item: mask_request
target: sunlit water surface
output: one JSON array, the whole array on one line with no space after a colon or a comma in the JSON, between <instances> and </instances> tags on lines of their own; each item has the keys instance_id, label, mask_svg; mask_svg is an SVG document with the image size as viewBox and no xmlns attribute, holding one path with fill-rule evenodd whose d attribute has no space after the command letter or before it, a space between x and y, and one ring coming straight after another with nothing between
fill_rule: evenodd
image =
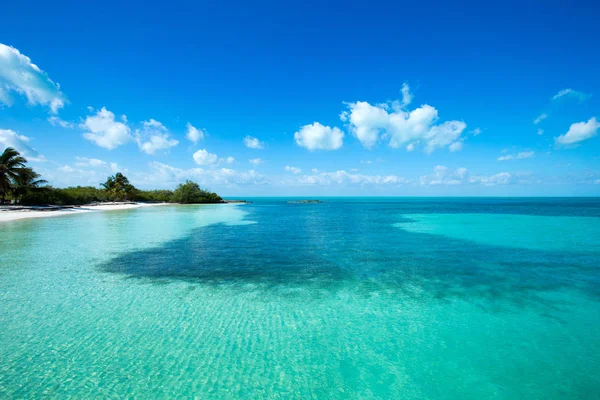
<instances>
[{"instance_id":1,"label":"sunlit water surface","mask_svg":"<svg viewBox=\"0 0 600 400\"><path fill-rule=\"evenodd\" d=\"M250 205L169 206L0 223L0 398L74 397L203 398L244 398L529 399L600 398L600 201L591 199L366 199L326 199L324 204L289 204L286 199L257 199Z\"/></svg>"}]
</instances>

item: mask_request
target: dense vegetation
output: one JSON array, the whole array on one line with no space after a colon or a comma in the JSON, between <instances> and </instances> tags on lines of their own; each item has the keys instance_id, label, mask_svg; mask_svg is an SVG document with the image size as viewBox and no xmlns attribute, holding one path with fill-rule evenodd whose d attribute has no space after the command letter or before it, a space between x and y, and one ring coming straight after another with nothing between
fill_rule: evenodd
<instances>
[{"instance_id":1,"label":"dense vegetation","mask_svg":"<svg viewBox=\"0 0 600 400\"><path fill-rule=\"evenodd\" d=\"M7 148L0 156L0 205L8 201L24 205L82 205L96 202L119 201L167 202L187 204L200 203L218 203L223 201L221 197L214 193L201 189L197 183L189 181L179 185L174 191L168 190L142 190L138 189L130 183L127 177L120 173L111 176L98 188L90 186L82 186L63 188L57 188L47 185L45 180L40 179L40 175L27 166L27 160L12 148Z\"/></svg>"},{"instance_id":2,"label":"dense vegetation","mask_svg":"<svg viewBox=\"0 0 600 400\"><path fill-rule=\"evenodd\" d=\"M184 204L205 203L214 203L223 201L217 194L202 190L197 183L188 180L184 183L179 185L173 193L171 197L172 202Z\"/></svg>"}]
</instances>

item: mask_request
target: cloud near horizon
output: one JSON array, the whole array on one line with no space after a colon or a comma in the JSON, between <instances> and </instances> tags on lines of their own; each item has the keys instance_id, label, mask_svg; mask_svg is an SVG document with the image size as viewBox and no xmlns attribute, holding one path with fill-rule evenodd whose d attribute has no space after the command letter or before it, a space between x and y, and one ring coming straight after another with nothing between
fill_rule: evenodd
<instances>
[{"instance_id":1,"label":"cloud near horizon","mask_svg":"<svg viewBox=\"0 0 600 400\"><path fill-rule=\"evenodd\" d=\"M452 170L445 166L439 165L434 168L433 174L422 176L420 177L419 181L422 186L451 185L478 185L487 186L506 185L513 182L513 176L507 172L502 172L489 176L485 176L472 174L465 168L459 168Z\"/></svg>"},{"instance_id":2,"label":"cloud near horizon","mask_svg":"<svg viewBox=\"0 0 600 400\"><path fill-rule=\"evenodd\" d=\"M199 168L183 169L174 167L157 161L153 161L148 164L150 171L142 173L136 173L131 176L132 183L141 187L151 187L157 182L163 182L166 187L173 187L187 180L193 180L203 186L212 185L221 185L227 187L231 187L241 185L263 185L269 182L265 178L265 177L253 170L240 172L229 168L213 168L209 169Z\"/></svg>"},{"instance_id":3,"label":"cloud near horizon","mask_svg":"<svg viewBox=\"0 0 600 400\"><path fill-rule=\"evenodd\" d=\"M368 175L349 172L341 170L330 172L314 172L310 175L299 176L292 180L283 181L284 184L291 185L325 186L336 185L363 186L384 185L392 185L405 184L409 182L407 179L394 175Z\"/></svg>"},{"instance_id":4,"label":"cloud near horizon","mask_svg":"<svg viewBox=\"0 0 600 400\"><path fill-rule=\"evenodd\" d=\"M48 107L54 115L67 104L67 98L61 91L59 85L51 80L46 72L40 69L37 65L32 62L30 58L23 54L16 48L0 43L0 105L12 106L14 101L12 93L22 96L25 96L29 105L40 105Z\"/></svg>"}]
</instances>

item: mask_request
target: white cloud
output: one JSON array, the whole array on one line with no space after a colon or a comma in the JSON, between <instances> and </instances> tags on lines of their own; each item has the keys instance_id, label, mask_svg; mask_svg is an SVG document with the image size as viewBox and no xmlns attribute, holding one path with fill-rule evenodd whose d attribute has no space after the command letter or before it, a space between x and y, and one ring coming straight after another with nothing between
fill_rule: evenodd
<instances>
[{"instance_id":1,"label":"white cloud","mask_svg":"<svg viewBox=\"0 0 600 400\"><path fill-rule=\"evenodd\" d=\"M98 159L82 157L77 156L75 165L80 167L84 167L88 166L92 167L107 166L107 162Z\"/></svg>"},{"instance_id":2,"label":"white cloud","mask_svg":"<svg viewBox=\"0 0 600 400\"><path fill-rule=\"evenodd\" d=\"M581 102L585 100L591 96L591 95L578 91L577 91L570 88L559 91L555 96L553 96L552 100L557 100L563 98L572 98L576 99L580 102Z\"/></svg>"},{"instance_id":3,"label":"white cloud","mask_svg":"<svg viewBox=\"0 0 600 400\"><path fill-rule=\"evenodd\" d=\"M72 173L76 171L74 168L68 165L64 165L64 166L59 167L58 166L57 171L67 173Z\"/></svg>"},{"instance_id":4,"label":"white cloud","mask_svg":"<svg viewBox=\"0 0 600 400\"><path fill-rule=\"evenodd\" d=\"M381 176L379 175L369 175L350 173L343 170L339 170L334 172L323 172L313 173L313 175L306 175L296 178L292 181L283 182L289 184L312 185L319 185L323 186L336 185L365 186L382 185L395 185L408 183L409 181L401 177L394 175Z\"/></svg>"},{"instance_id":5,"label":"white cloud","mask_svg":"<svg viewBox=\"0 0 600 400\"><path fill-rule=\"evenodd\" d=\"M10 106L14 103L10 93L13 92L26 97L29 105L41 105L49 107L52 113L56 114L59 109L63 108L67 101L66 97L61 91L59 85L51 80L46 72L40 69L37 65L33 64L30 58L19 52L16 48L0 43L0 103Z\"/></svg>"},{"instance_id":6,"label":"white cloud","mask_svg":"<svg viewBox=\"0 0 600 400\"><path fill-rule=\"evenodd\" d=\"M186 126L186 138L195 144L200 140L204 140L205 136L204 130L195 128L192 124L188 122Z\"/></svg>"},{"instance_id":7,"label":"white cloud","mask_svg":"<svg viewBox=\"0 0 600 400\"><path fill-rule=\"evenodd\" d=\"M63 120L60 118L56 116L50 116L47 120L51 125L56 126L60 126L64 128L73 128L75 125L75 123Z\"/></svg>"},{"instance_id":8,"label":"white cloud","mask_svg":"<svg viewBox=\"0 0 600 400\"><path fill-rule=\"evenodd\" d=\"M226 158L225 162L228 164L233 164L235 161L236 160L232 157L230 156Z\"/></svg>"},{"instance_id":9,"label":"white cloud","mask_svg":"<svg viewBox=\"0 0 600 400\"><path fill-rule=\"evenodd\" d=\"M515 155L507 155L499 157L498 160L499 161L518 160L532 158L535 154L536 153L532 151L529 151L525 152L520 152Z\"/></svg>"},{"instance_id":10,"label":"white cloud","mask_svg":"<svg viewBox=\"0 0 600 400\"><path fill-rule=\"evenodd\" d=\"M17 133L9 129L0 129L0 154L6 147L11 147L18 151L21 155L25 157L30 161L46 161L46 158L42 155L36 150L29 145L31 139L26 136L17 134Z\"/></svg>"},{"instance_id":11,"label":"white cloud","mask_svg":"<svg viewBox=\"0 0 600 400\"><path fill-rule=\"evenodd\" d=\"M469 182L471 184L479 184L485 186L506 185L512 183L513 178L511 174L507 172L502 172L494 175L488 176L474 176L470 177Z\"/></svg>"},{"instance_id":12,"label":"white cloud","mask_svg":"<svg viewBox=\"0 0 600 400\"><path fill-rule=\"evenodd\" d=\"M154 154L157 150L164 149L168 149L175 146L179 143L177 140L169 138L168 134L164 134L160 135L154 135L150 137L147 141L143 142L138 142L140 149L144 152L148 154Z\"/></svg>"},{"instance_id":13,"label":"white cloud","mask_svg":"<svg viewBox=\"0 0 600 400\"><path fill-rule=\"evenodd\" d=\"M248 160L251 165L257 166L263 163L264 161L262 159L258 158L253 158Z\"/></svg>"},{"instance_id":14,"label":"white cloud","mask_svg":"<svg viewBox=\"0 0 600 400\"><path fill-rule=\"evenodd\" d=\"M372 105L367 102L360 102L348 103L348 110L342 114L342 120L349 122L349 127L354 136L359 140L364 147L371 148L381 139L389 140L389 146L393 148L405 147L408 151L413 151L416 145L422 144L426 152L430 153L436 149L450 146L456 142L461 141L461 136L466 127L464 122L455 120L436 125L439 118L437 109L426 104L411 111L405 110L403 106L405 95L402 102L399 107L397 102L391 102L391 106L386 104ZM457 144L452 147L456 150L461 146Z\"/></svg>"},{"instance_id":15,"label":"white cloud","mask_svg":"<svg viewBox=\"0 0 600 400\"><path fill-rule=\"evenodd\" d=\"M466 168L459 168L455 170L451 170L447 167L438 165L434 169L433 174L421 176L419 180L420 184L424 186L447 185L481 185L485 186L504 185L514 182L511 173L503 172L489 176L472 175Z\"/></svg>"},{"instance_id":16,"label":"white cloud","mask_svg":"<svg viewBox=\"0 0 600 400\"><path fill-rule=\"evenodd\" d=\"M476 128L471 131L468 133L472 133L474 135L472 136L477 136L482 132L480 128Z\"/></svg>"},{"instance_id":17,"label":"white cloud","mask_svg":"<svg viewBox=\"0 0 600 400\"><path fill-rule=\"evenodd\" d=\"M264 143L262 142L257 138L250 136L246 136L244 139L244 144L249 148L256 149L260 149L264 148Z\"/></svg>"},{"instance_id":18,"label":"white cloud","mask_svg":"<svg viewBox=\"0 0 600 400\"><path fill-rule=\"evenodd\" d=\"M119 172L119 167L116 163L112 162L106 162L102 160L91 158L82 157L76 156L75 166L83 168L104 168L109 170L113 172Z\"/></svg>"},{"instance_id":19,"label":"white cloud","mask_svg":"<svg viewBox=\"0 0 600 400\"><path fill-rule=\"evenodd\" d=\"M118 172L122 172L129 175L129 171L125 169L121 169L116 163L105 163L100 160L78 157L74 167L69 165L61 166L55 169L35 168L44 178L48 180L51 185L58 187L75 186L79 185L86 186L93 186L97 187L100 183L106 180L108 176Z\"/></svg>"},{"instance_id":20,"label":"white cloud","mask_svg":"<svg viewBox=\"0 0 600 400\"><path fill-rule=\"evenodd\" d=\"M262 175L253 170L250 170L242 172L227 168L217 168L205 169L201 168L181 169L158 162L151 162L149 165L151 171L147 173L132 174L131 178L133 183L137 185L155 187L159 181L162 187L167 186L172 187L188 179L193 180L204 186L205 185L235 186L242 185L262 185L268 183Z\"/></svg>"},{"instance_id":21,"label":"white cloud","mask_svg":"<svg viewBox=\"0 0 600 400\"><path fill-rule=\"evenodd\" d=\"M538 129L537 132L538 135L542 135L544 134L544 130L542 129Z\"/></svg>"},{"instance_id":22,"label":"white cloud","mask_svg":"<svg viewBox=\"0 0 600 400\"><path fill-rule=\"evenodd\" d=\"M576 144L591 138L597 135L598 129L600 129L600 124L595 117L591 117L586 124L586 122L580 122L572 124L570 128L566 134L562 135L555 139L555 143L558 145L571 145Z\"/></svg>"},{"instance_id":23,"label":"white cloud","mask_svg":"<svg viewBox=\"0 0 600 400\"><path fill-rule=\"evenodd\" d=\"M168 129L160 122L151 118L150 120L142 122L143 128L142 130L136 130L136 140L141 151L142 151L148 154L153 154L158 150L165 150L176 146L179 142L176 140L171 138Z\"/></svg>"},{"instance_id":24,"label":"white cloud","mask_svg":"<svg viewBox=\"0 0 600 400\"><path fill-rule=\"evenodd\" d=\"M535 117L534 124L538 125L536 124L538 124L542 121L548 117L549 116L545 113L541 113L536 119Z\"/></svg>"},{"instance_id":25,"label":"white cloud","mask_svg":"<svg viewBox=\"0 0 600 400\"><path fill-rule=\"evenodd\" d=\"M457 141L450 144L449 149L452 152L454 152L462 150L463 146L463 144L461 141Z\"/></svg>"},{"instance_id":26,"label":"white cloud","mask_svg":"<svg viewBox=\"0 0 600 400\"><path fill-rule=\"evenodd\" d=\"M412 94L410 93L410 89L409 85L405 82L402 86L401 91L402 95L402 99L401 103L402 107L407 107L412 101Z\"/></svg>"},{"instance_id":27,"label":"white cloud","mask_svg":"<svg viewBox=\"0 0 600 400\"><path fill-rule=\"evenodd\" d=\"M97 111L96 115L87 116L85 120L80 127L89 131L83 134L84 138L94 143L98 146L111 150L122 145L127 143L133 139L129 126L124 123L115 121L115 115L104 107Z\"/></svg>"},{"instance_id":28,"label":"white cloud","mask_svg":"<svg viewBox=\"0 0 600 400\"><path fill-rule=\"evenodd\" d=\"M205 166L208 165L215 165L217 164L219 160L216 154L209 153L207 150L204 149L196 151L193 155L193 158L195 162L199 165Z\"/></svg>"},{"instance_id":29,"label":"white cloud","mask_svg":"<svg viewBox=\"0 0 600 400\"><path fill-rule=\"evenodd\" d=\"M286 166L285 165L284 170L290 172L294 174L298 174L302 172L303 171L299 168L291 166Z\"/></svg>"},{"instance_id":30,"label":"white cloud","mask_svg":"<svg viewBox=\"0 0 600 400\"><path fill-rule=\"evenodd\" d=\"M311 151L316 150L336 150L342 147L344 134L339 128L335 127L324 126L317 122L307 125L300 128L300 130L294 134L294 138L297 145L305 148Z\"/></svg>"}]
</instances>

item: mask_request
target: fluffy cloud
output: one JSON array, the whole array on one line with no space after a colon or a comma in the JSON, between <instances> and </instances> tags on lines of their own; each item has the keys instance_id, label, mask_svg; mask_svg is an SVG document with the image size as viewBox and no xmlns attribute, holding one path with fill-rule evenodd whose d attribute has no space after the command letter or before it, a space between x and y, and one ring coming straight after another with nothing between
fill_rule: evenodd
<instances>
[{"instance_id":1,"label":"fluffy cloud","mask_svg":"<svg viewBox=\"0 0 600 400\"><path fill-rule=\"evenodd\" d=\"M465 168L459 168L455 170L450 170L448 167L439 165L434 168L433 174L420 177L419 181L421 185L427 186L436 185L461 185L465 184L470 185L481 185L486 186L505 185L513 182L513 178L511 174L507 172L503 172L489 176L473 175Z\"/></svg>"},{"instance_id":2,"label":"fluffy cloud","mask_svg":"<svg viewBox=\"0 0 600 400\"><path fill-rule=\"evenodd\" d=\"M255 166L257 166L263 163L264 161L262 159L258 158L252 158L254 159L249 159L249 163Z\"/></svg>"},{"instance_id":3,"label":"fluffy cloud","mask_svg":"<svg viewBox=\"0 0 600 400\"><path fill-rule=\"evenodd\" d=\"M133 139L129 126L123 122L119 122L115 120L115 115L104 107L95 114L87 117L80 127L89 131L83 134L83 137L99 146L110 150L127 143ZM124 116L121 118L126 122L126 117Z\"/></svg>"},{"instance_id":4,"label":"fluffy cloud","mask_svg":"<svg viewBox=\"0 0 600 400\"><path fill-rule=\"evenodd\" d=\"M299 168L291 166L286 166L285 165L284 170L290 172L294 174L298 174L302 172L303 171Z\"/></svg>"},{"instance_id":5,"label":"fluffy cloud","mask_svg":"<svg viewBox=\"0 0 600 400\"><path fill-rule=\"evenodd\" d=\"M323 186L336 185L363 186L384 185L395 185L408 183L408 180L395 175L379 176L381 175L367 175L348 172L341 170L333 172L315 172L311 175L305 175L297 178L292 182L286 182L288 183L304 185L319 185Z\"/></svg>"},{"instance_id":6,"label":"fluffy cloud","mask_svg":"<svg viewBox=\"0 0 600 400\"><path fill-rule=\"evenodd\" d=\"M228 164L233 164L235 161L236 160L232 157L230 156L226 158L225 161Z\"/></svg>"},{"instance_id":7,"label":"fluffy cloud","mask_svg":"<svg viewBox=\"0 0 600 400\"><path fill-rule=\"evenodd\" d=\"M591 138L597 135L598 129L600 128L600 124L595 117L591 117L587 122L580 122L572 124L570 128L566 134L562 135L555 139L555 143L558 145L574 145Z\"/></svg>"},{"instance_id":8,"label":"fluffy cloud","mask_svg":"<svg viewBox=\"0 0 600 400\"><path fill-rule=\"evenodd\" d=\"M204 139L205 135L203 130L195 128L192 124L188 122L186 126L186 138L195 144L199 141Z\"/></svg>"},{"instance_id":9,"label":"fluffy cloud","mask_svg":"<svg viewBox=\"0 0 600 400\"><path fill-rule=\"evenodd\" d=\"M526 152L520 152L515 155L507 155L499 157L498 160L499 161L518 160L531 158L536 154L532 151L528 151Z\"/></svg>"},{"instance_id":10,"label":"fluffy cloud","mask_svg":"<svg viewBox=\"0 0 600 400\"><path fill-rule=\"evenodd\" d=\"M590 97L590 95L585 93L568 88L560 91L554 96L553 96L552 100L558 100L562 98L572 98L578 100L580 103Z\"/></svg>"},{"instance_id":11,"label":"fluffy cloud","mask_svg":"<svg viewBox=\"0 0 600 400\"><path fill-rule=\"evenodd\" d=\"M193 158L195 162L199 165L203 166L214 165L218 164L219 160L218 156L216 154L210 153L207 150L203 149L197 151L193 154Z\"/></svg>"},{"instance_id":12,"label":"fluffy cloud","mask_svg":"<svg viewBox=\"0 0 600 400\"><path fill-rule=\"evenodd\" d=\"M25 157L30 161L46 161L45 157L36 150L29 145L31 139L26 136L17 134L17 133L9 129L0 129L0 153L7 147L11 147L18 151Z\"/></svg>"},{"instance_id":13,"label":"fluffy cloud","mask_svg":"<svg viewBox=\"0 0 600 400\"><path fill-rule=\"evenodd\" d=\"M136 140L141 151L142 151L148 154L153 154L158 150L165 150L175 146L179 143L177 140L171 138L167 129L161 122L151 119L148 121L142 121L143 129L136 131Z\"/></svg>"},{"instance_id":14,"label":"fluffy cloud","mask_svg":"<svg viewBox=\"0 0 600 400\"><path fill-rule=\"evenodd\" d=\"M340 148L343 144L344 133L339 128L335 127L324 126L317 122L307 125L300 128L300 130L294 134L295 141L298 146L306 148L311 151L316 150L335 150Z\"/></svg>"},{"instance_id":15,"label":"fluffy cloud","mask_svg":"<svg viewBox=\"0 0 600 400\"><path fill-rule=\"evenodd\" d=\"M244 143L246 147L254 149L260 149L264 148L264 143L262 142L257 138L250 136L246 136L244 139Z\"/></svg>"},{"instance_id":16,"label":"fluffy cloud","mask_svg":"<svg viewBox=\"0 0 600 400\"><path fill-rule=\"evenodd\" d=\"M60 86L49 78L47 73L40 69L37 65L33 64L30 58L19 52L16 48L0 43L0 103L10 106L14 103L11 94L13 92L26 97L29 105L40 105L49 107L52 113L56 114L64 106L67 101L66 96L60 91Z\"/></svg>"},{"instance_id":17,"label":"fluffy cloud","mask_svg":"<svg viewBox=\"0 0 600 400\"><path fill-rule=\"evenodd\" d=\"M421 144L427 153L431 153L437 148L451 146L454 151L460 150L462 145L457 143L463 140L461 136L467 125L461 121L447 121L441 124L437 124L438 118L438 112L433 106L423 105L411 111L407 111L405 102L406 96L403 95L403 102L396 101L385 104L372 105L367 102L360 102L348 103L348 110L341 114L341 119L349 124L349 129L365 148L371 148L381 139L389 140L388 145L393 148L403 147L410 151L414 150L415 146Z\"/></svg>"},{"instance_id":18,"label":"fluffy cloud","mask_svg":"<svg viewBox=\"0 0 600 400\"><path fill-rule=\"evenodd\" d=\"M536 119L535 117L534 124L538 125L536 124L538 124L542 121L548 117L549 116L545 113L541 113Z\"/></svg>"}]
</instances>

